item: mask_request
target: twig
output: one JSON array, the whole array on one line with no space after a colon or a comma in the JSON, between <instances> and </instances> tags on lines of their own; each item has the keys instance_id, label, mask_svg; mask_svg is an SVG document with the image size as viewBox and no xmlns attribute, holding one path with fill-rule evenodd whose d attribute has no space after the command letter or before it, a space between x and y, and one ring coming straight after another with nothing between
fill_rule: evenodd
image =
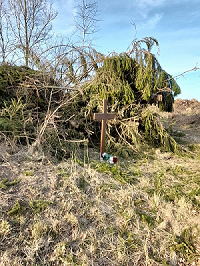
<instances>
[{"instance_id":1,"label":"twig","mask_svg":"<svg viewBox=\"0 0 200 266\"><path fill-rule=\"evenodd\" d=\"M32 144L31 149L31 150L35 147L40 144L41 140L42 137L48 124L51 119L59 109L63 106L67 104L72 100L77 97L78 93L77 94L73 94L75 95L69 99L66 100L57 107L53 112L48 114L48 111L46 117L45 116L45 120L41 129L35 142Z\"/></svg>"},{"instance_id":2,"label":"twig","mask_svg":"<svg viewBox=\"0 0 200 266\"><path fill-rule=\"evenodd\" d=\"M184 76L184 74L192 71L197 71L199 69L200 69L200 68L198 68L196 65L195 67L189 70L185 71L182 73L172 77L165 80L166 81L173 79L180 76Z\"/></svg>"},{"instance_id":3,"label":"twig","mask_svg":"<svg viewBox=\"0 0 200 266\"><path fill-rule=\"evenodd\" d=\"M59 86L55 86L41 85L37 85L38 88L42 88L53 89L57 89L68 90L79 91L79 89L74 88L70 88L66 86L67 87ZM31 88L31 86L29 85L22 85L27 88ZM35 89L35 85L33 85L34 87Z\"/></svg>"},{"instance_id":4,"label":"twig","mask_svg":"<svg viewBox=\"0 0 200 266\"><path fill-rule=\"evenodd\" d=\"M75 143L81 143L88 142L88 139L83 139L85 140L65 140L66 142Z\"/></svg>"},{"instance_id":5,"label":"twig","mask_svg":"<svg viewBox=\"0 0 200 266\"><path fill-rule=\"evenodd\" d=\"M134 148L133 147L130 143L123 138L117 129L117 127L115 127L116 130L119 136L127 145L131 147L131 149L137 153L139 152Z\"/></svg>"}]
</instances>

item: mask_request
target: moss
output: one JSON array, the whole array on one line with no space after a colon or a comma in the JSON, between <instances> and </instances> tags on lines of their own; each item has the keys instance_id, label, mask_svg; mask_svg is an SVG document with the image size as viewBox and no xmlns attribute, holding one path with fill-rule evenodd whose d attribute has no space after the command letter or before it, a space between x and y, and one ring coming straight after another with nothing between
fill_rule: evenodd
<instances>
[{"instance_id":1,"label":"moss","mask_svg":"<svg viewBox=\"0 0 200 266\"><path fill-rule=\"evenodd\" d=\"M29 176L34 176L34 171L32 170L28 170L21 172L24 174L22 175Z\"/></svg>"},{"instance_id":2,"label":"moss","mask_svg":"<svg viewBox=\"0 0 200 266\"><path fill-rule=\"evenodd\" d=\"M52 205L53 203L52 201L42 200L34 200L30 202L29 205L30 208L32 213L35 214L43 211L49 207L49 205Z\"/></svg>"},{"instance_id":3,"label":"moss","mask_svg":"<svg viewBox=\"0 0 200 266\"><path fill-rule=\"evenodd\" d=\"M126 172L121 169L120 166L116 165L111 165L107 163L103 162L94 162L92 166L95 170L101 173L104 173L111 174L112 177L117 181L121 182L122 183L126 183L133 184L138 181L137 180L134 176L130 175L127 175Z\"/></svg>"},{"instance_id":4,"label":"moss","mask_svg":"<svg viewBox=\"0 0 200 266\"><path fill-rule=\"evenodd\" d=\"M78 181L78 185L77 183L78 188L84 192L85 192L86 188L90 185L86 180L84 177L80 177Z\"/></svg>"},{"instance_id":5,"label":"moss","mask_svg":"<svg viewBox=\"0 0 200 266\"><path fill-rule=\"evenodd\" d=\"M3 178L3 179L0 183L0 188L5 189L6 189L11 186L13 186L19 183L21 179L19 178L9 182L7 179L8 178Z\"/></svg>"},{"instance_id":6,"label":"moss","mask_svg":"<svg viewBox=\"0 0 200 266\"><path fill-rule=\"evenodd\" d=\"M23 214L23 213L25 209L25 208L21 206L18 200L17 201L11 210L6 213L10 216L14 216Z\"/></svg>"}]
</instances>

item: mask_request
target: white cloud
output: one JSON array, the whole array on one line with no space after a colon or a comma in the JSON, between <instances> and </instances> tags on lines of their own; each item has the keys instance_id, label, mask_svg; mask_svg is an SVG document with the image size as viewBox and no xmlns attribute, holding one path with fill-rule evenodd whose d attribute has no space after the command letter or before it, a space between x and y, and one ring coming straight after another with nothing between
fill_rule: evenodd
<instances>
[{"instance_id":1,"label":"white cloud","mask_svg":"<svg viewBox=\"0 0 200 266\"><path fill-rule=\"evenodd\" d=\"M51 0L54 9L58 12L58 15L54 22L53 21L54 29L56 32L57 33L65 35L71 34L73 33L75 29L74 22L74 15L76 12L77 0Z\"/></svg>"},{"instance_id":2,"label":"white cloud","mask_svg":"<svg viewBox=\"0 0 200 266\"><path fill-rule=\"evenodd\" d=\"M135 0L134 3L133 5L132 3L132 8L135 7L137 11L143 19L145 19L149 17L149 13L153 10L157 8L164 7L167 2L167 1L171 1L169 0ZM158 15L157 18L158 20Z\"/></svg>"},{"instance_id":3,"label":"white cloud","mask_svg":"<svg viewBox=\"0 0 200 266\"><path fill-rule=\"evenodd\" d=\"M139 30L146 29L154 29L159 22L162 18L164 13L159 13L161 14L156 14L152 17L151 17L145 22L139 24L138 27Z\"/></svg>"},{"instance_id":4,"label":"white cloud","mask_svg":"<svg viewBox=\"0 0 200 266\"><path fill-rule=\"evenodd\" d=\"M53 7L60 13L62 14L63 13L68 13L66 14L73 13L73 10L75 7L77 5L75 0L52 0Z\"/></svg>"},{"instance_id":5,"label":"white cloud","mask_svg":"<svg viewBox=\"0 0 200 266\"><path fill-rule=\"evenodd\" d=\"M138 6L143 8L146 7L155 7L163 5L166 1L167 0L139 0L138 4L140 5Z\"/></svg>"}]
</instances>

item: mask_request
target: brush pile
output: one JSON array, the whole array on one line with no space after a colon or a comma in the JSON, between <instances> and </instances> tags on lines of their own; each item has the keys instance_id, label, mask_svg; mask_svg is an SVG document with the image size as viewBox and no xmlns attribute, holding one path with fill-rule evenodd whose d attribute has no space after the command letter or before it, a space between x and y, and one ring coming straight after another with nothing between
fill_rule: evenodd
<instances>
[{"instance_id":1,"label":"brush pile","mask_svg":"<svg viewBox=\"0 0 200 266\"><path fill-rule=\"evenodd\" d=\"M81 93L77 91L68 92L47 75L40 72L17 67L5 66L1 71L7 71L10 77L4 87L1 88L2 94L0 120L0 127L1 133L10 138L13 144L18 143L25 144L29 146L42 146L46 152L49 152L56 156L60 159L64 156L70 157L73 142L90 143L93 147L100 142L100 137L101 123L97 122L93 120L93 112L102 112L102 100L107 97L109 112L115 113L115 119L108 122L107 139L107 150L113 151L118 155L125 157L132 155L130 154L141 152L144 148L149 146L158 147L166 151L179 152L180 148L174 140L164 128L159 118L159 109L155 107L151 107L147 101L142 103L140 100L142 96L141 92L136 93L133 89L128 76L124 77L126 71L131 72L128 65L132 67L130 57L124 57L125 62L129 65L124 64L122 58L119 58L123 75L116 72L114 67L107 77L105 83L103 80L109 64L113 65L118 58L114 57L105 64L106 68L101 68L94 79L84 84L82 87ZM135 68L135 62L133 59L133 64ZM113 80L118 83L114 85Z\"/></svg>"}]
</instances>

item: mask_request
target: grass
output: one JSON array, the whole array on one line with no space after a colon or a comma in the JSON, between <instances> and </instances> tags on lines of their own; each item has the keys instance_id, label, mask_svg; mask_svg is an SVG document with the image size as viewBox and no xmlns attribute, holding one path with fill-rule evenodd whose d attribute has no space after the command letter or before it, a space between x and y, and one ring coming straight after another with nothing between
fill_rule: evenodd
<instances>
[{"instance_id":1,"label":"grass","mask_svg":"<svg viewBox=\"0 0 200 266\"><path fill-rule=\"evenodd\" d=\"M36 160L21 160L18 169L19 179L14 179L15 173L7 169L11 177L6 180L2 179L1 183L7 186L0 186L0 265L12 266L17 265L85 265L132 266L154 265L200 265L200 196L199 183L200 169L197 151L192 158L163 153L154 153L150 151L145 158L127 162L122 160L116 165L112 165L90 159L90 163L86 164L78 160L70 159L56 164L49 161L47 163ZM9 163L14 172L15 163L10 159ZM13 184L8 186L8 179ZM24 169L32 169L25 172Z\"/></svg>"}]
</instances>

